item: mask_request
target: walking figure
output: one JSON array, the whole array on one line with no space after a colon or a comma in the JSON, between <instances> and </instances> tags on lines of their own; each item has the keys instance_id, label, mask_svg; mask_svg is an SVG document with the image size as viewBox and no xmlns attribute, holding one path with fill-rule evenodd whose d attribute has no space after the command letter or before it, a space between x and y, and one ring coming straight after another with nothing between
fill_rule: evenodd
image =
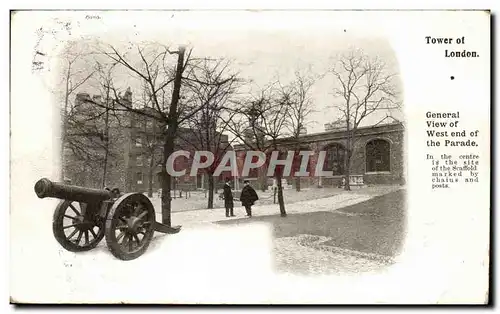
<instances>
[{"instance_id":1,"label":"walking figure","mask_svg":"<svg viewBox=\"0 0 500 314\"><path fill-rule=\"evenodd\" d=\"M234 206L233 197L230 184L229 183L230 179L226 177L226 182L223 188L224 201L225 205L226 213L226 217L233 217L235 216L233 210Z\"/></svg>"},{"instance_id":2,"label":"walking figure","mask_svg":"<svg viewBox=\"0 0 500 314\"><path fill-rule=\"evenodd\" d=\"M257 194L255 190L251 187L248 180L244 180L244 186L241 193L240 200L245 208L247 215L245 216L250 217L252 217L252 211L251 207L255 202L255 201L259 199Z\"/></svg>"}]
</instances>

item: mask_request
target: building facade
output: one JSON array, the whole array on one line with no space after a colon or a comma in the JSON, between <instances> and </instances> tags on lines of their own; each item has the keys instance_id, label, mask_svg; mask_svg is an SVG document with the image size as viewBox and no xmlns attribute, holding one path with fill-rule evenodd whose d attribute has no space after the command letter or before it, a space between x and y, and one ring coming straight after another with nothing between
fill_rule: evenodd
<instances>
[{"instance_id":1,"label":"building facade","mask_svg":"<svg viewBox=\"0 0 500 314\"><path fill-rule=\"evenodd\" d=\"M138 114L129 113L129 125L127 133L127 140L124 149L124 153L126 180L126 190L144 192L148 191L150 185L154 192L161 188L161 175L163 156L164 133L165 125L160 124L157 120ZM209 175L206 170L200 169L195 175L191 176L190 171L193 161L193 157L196 150L210 150L216 157L221 157L225 152L234 150L229 143L227 135L215 132L218 138L211 143L218 147L207 148L202 138L204 134L199 130L180 127L177 131L178 135L175 141L175 150L181 150L186 151L190 154L190 158L178 157L174 160L174 169L178 171L186 169L186 174L178 177L172 177L172 189L192 190L208 188ZM231 172L223 172L214 179L216 187L220 187L227 177L231 176Z\"/></svg>"},{"instance_id":2,"label":"building facade","mask_svg":"<svg viewBox=\"0 0 500 314\"><path fill-rule=\"evenodd\" d=\"M72 107L63 118L63 130L64 134L63 141L63 171L65 183L94 188L102 188L106 186L124 188L125 180L123 175L125 167L123 156L123 148L126 142L125 129L122 125L122 121L126 120L125 115L121 112L106 111L106 101L98 95L91 96L87 93L77 93ZM127 93L121 101L130 100Z\"/></svg>"},{"instance_id":3,"label":"building facade","mask_svg":"<svg viewBox=\"0 0 500 314\"><path fill-rule=\"evenodd\" d=\"M97 130L96 142L86 135L79 138L87 147L77 141L73 150L65 149L65 174L71 183L79 185L100 188L104 186L117 187L122 191L155 192L161 188L160 176L162 167L165 126L161 123L162 119L154 119L155 111L151 109L142 109L147 115L124 111L112 117L105 133L102 125L103 120L93 121L90 130ZM381 125L358 128L353 143L353 151L351 159L350 174L360 184L404 184L406 180L404 161L404 125L398 121ZM283 153L280 159L285 159L287 151L300 149L312 152L307 167L310 176L299 178L302 187L334 187L340 185L346 172L346 148L347 140L345 127L329 123L325 128L325 132L309 134L303 132L298 139L285 138L281 140L279 150ZM243 177L241 172L246 155L246 148L242 145L231 146L227 135L219 133L221 139L213 149L207 149L200 145L200 130L179 128L174 150L184 150L190 152L190 158L177 157L173 165L176 170L187 169L187 173L180 177L172 177L172 188L186 190L207 189L209 173L201 169L193 176L189 175L196 150L210 150L220 157L228 151L234 150L236 154L238 173L235 177L228 171L213 179L216 187L221 186L226 178L235 178L235 187L238 188L243 179L255 180L257 185L264 189L273 184L273 179L266 177L267 165L251 170L248 176ZM94 102L103 101L97 97L91 97L87 94L78 94L75 109L84 121L95 106L86 104L90 99ZM77 148L87 152L95 149L96 160L79 160L75 154ZM293 175L301 161L296 159L291 175L284 177L288 185L295 185L298 179ZM109 146L107 162L103 162L102 138L101 133L109 140ZM325 176L315 176L315 170L318 166L332 174ZM128 90L120 101L132 103L132 94ZM323 165L318 165L321 150L326 152Z\"/></svg>"},{"instance_id":4,"label":"building facade","mask_svg":"<svg viewBox=\"0 0 500 314\"><path fill-rule=\"evenodd\" d=\"M160 179L163 157L163 146L166 127L156 111L149 108L138 109L134 112L122 110L114 111L108 110L109 117L105 119L106 111L105 101L99 96L86 93L78 93L76 97L72 114L66 129L66 143L63 151L64 157L63 165L66 183L95 188L116 187L125 192L155 192L162 187ZM218 156L233 148L229 145L228 136L212 130L217 140L211 141L211 147L207 148L203 140L205 130L198 130L186 128L178 128L178 137L175 141L175 150L184 150L190 153L191 158L180 157L175 159L174 168L177 170L188 169L186 175L172 178L172 188L185 190L206 189L209 183L208 174L202 169L192 177L189 172L192 164L195 151L200 150L209 150ZM121 104L132 108L132 94L129 88L120 99ZM221 185L231 172L224 172L214 180L216 187Z\"/></svg>"},{"instance_id":5,"label":"building facade","mask_svg":"<svg viewBox=\"0 0 500 314\"><path fill-rule=\"evenodd\" d=\"M354 177L355 184L404 184L406 180L404 161L404 126L399 121L382 125L363 127L358 128L353 143L353 151L351 159L350 175ZM346 172L346 150L347 138L345 128L334 128L328 125L328 131L319 133L301 135L298 140L284 139L280 142L280 149L283 153L281 158L286 159L286 151L295 150L298 142L302 151L312 151L307 167L310 176L300 178L300 186L321 187L333 187L340 186ZM255 169L249 173L248 179L257 181L256 184L269 184L269 180L259 180L266 172L266 164L259 169ZM244 145L235 146L239 165L244 163L246 154ZM293 175L297 168L293 168L290 176L284 177L288 184L295 185L297 179ZM323 166L319 169L332 173L327 176L315 176L315 170L317 166ZM323 165L318 165L319 158L321 150L326 152ZM295 166L300 165L300 160L296 160Z\"/></svg>"}]
</instances>

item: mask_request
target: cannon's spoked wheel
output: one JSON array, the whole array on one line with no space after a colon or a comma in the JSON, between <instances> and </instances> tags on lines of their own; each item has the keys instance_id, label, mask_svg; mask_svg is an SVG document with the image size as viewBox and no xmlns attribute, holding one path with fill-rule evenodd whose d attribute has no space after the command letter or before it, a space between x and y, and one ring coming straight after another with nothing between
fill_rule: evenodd
<instances>
[{"instance_id":1,"label":"cannon's spoked wheel","mask_svg":"<svg viewBox=\"0 0 500 314\"><path fill-rule=\"evenodd\" d=\"M104 230L103 221L97 215L97 210L87 210L88 204L64 200L59 203L54 213L53 220L53 233L57 241L67 250L73 252L78 252L87 251L95 247L102 239L104 235Z\"/></svg>"},{"instance_id":2,"label":"cannon's spoked wheel","mask_svg":"<svg viewBox=\"0 0 500 314\"><path fill-rule=\"evenodd\" d=\"M153 206L148 198L142 194L138 193L130 193L122 196L114 203L107 216L105 232L107 245L113 255L122 260L132 260L142 255L147 249L150 243L154 233L155 212Z\"/></svg>"}]
</instances>

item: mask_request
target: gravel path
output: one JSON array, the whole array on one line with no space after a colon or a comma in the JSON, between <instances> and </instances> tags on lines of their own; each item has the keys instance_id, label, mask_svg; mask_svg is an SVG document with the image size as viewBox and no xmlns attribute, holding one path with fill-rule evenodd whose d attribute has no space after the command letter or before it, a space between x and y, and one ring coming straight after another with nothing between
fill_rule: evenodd
<instances>
[{"instance_id":1,"label":"gravel path","mask_svg":"<svg viewBox=\"0 0 500 314\"><path fill-rule=\"evenodd\" d=\"M353 187L351 192L347 192L339 188L306 188L298 192L293 189L284 190L284 198L287 205L313 200L318 201L325 198L329 198L333 196L348 194L354 194L358 195L373 196L384 194L399 188L399 186L367 186L365 187ZM198 191L190 192L190 198L178 198L172 199L172 212L179 212L199 210L207 210L207 197L204 192ZM260 199L256 203L257 206L274 205L273 200L273 195L271 191L261 192L263 191L257 191ZM161 201L155 193L151 199L157 213L161 212ZM222 209L224 206L224 201L219 198L217 193L214 197L214 209ZM241 206L240 201L235 201L235 207Z\"/></svg>"},{"instance_id":2,"label":"gravel path","mask_svg":"<svg viewBox=\"0 0 500 314\"><path fill-rule=\"evenodd\" d=\"M356 193L343 191L338 192L333 195L319 197L312 200L307 197L303 200L298 201L291 203L286 202L286 210L288 214L306 213L322 211L333 211L340 208L360 203L379 195L383 195L401 188L398 186L384 186L382 187L369 187L356 189ZM224 220L231 220L244 218L245 210L236 201L234 211L237 217L233 218L224 218L225 212L223 208L219 208L199 210L174 211L172 214L172 224L186 227ZM252 208L254 217L280 214L278 204L263 204L259 201ZM325 190L323 189L302 190L303 195L316 195L317 190ZM157 218L161 222L161 207L158 202L155 206Z\"/></svg>"}]
</instances>

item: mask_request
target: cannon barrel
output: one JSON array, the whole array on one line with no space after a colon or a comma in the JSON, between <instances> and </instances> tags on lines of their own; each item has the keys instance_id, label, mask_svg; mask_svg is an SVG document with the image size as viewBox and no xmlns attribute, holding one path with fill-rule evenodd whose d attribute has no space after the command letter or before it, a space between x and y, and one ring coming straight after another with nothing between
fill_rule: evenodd
<instances>
[{"instance_id":1,"label":"cannon barrel","mask_svg":"<svg viewBox=\"0 0 500 314\"><path fill-rule=\"evenodd\" d=\"M110 191L97 189L87 188L59 183L50 181L49 179L43 178L36 182L34 188L35 192L39 198L44 198L49 197L87 203L99 202L113 198L114 194Z\"/></svg>"}]
</instances>

